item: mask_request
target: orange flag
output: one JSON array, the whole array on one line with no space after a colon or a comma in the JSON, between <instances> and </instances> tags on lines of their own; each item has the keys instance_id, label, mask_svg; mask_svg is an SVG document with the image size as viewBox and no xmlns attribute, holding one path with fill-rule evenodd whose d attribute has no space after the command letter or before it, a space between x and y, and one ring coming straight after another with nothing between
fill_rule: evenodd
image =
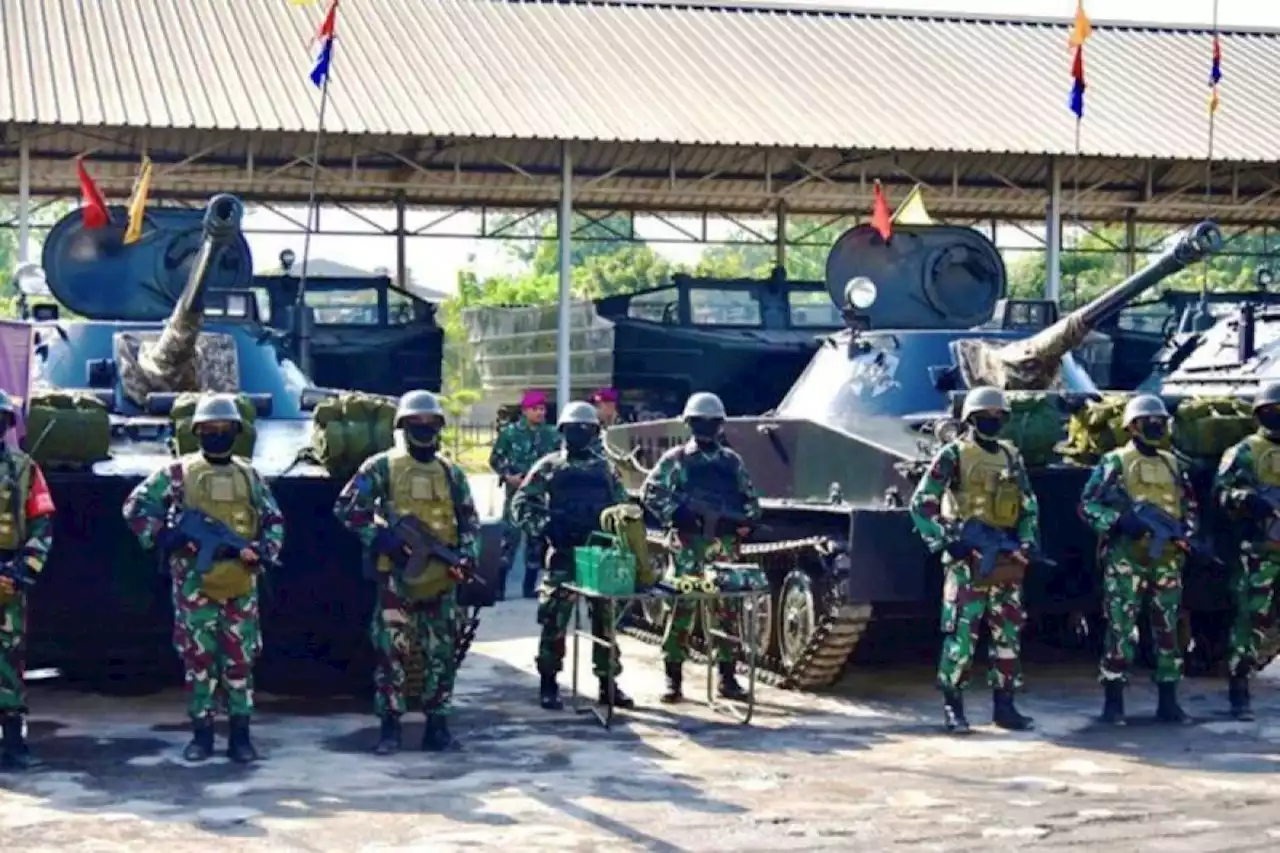
<instances>
[{"instance_id":1,"label":"orange flag","mask_svg":"<svg viewBox=\"0 0 1280 853\"><path fill-rule=\"evenodd\" d=\"M887 201L883 193L880 182L876 180L873 188L874 204L870 223L886 243L890 240L892 233L892 215Z\"/></svg>"}]
</instances>

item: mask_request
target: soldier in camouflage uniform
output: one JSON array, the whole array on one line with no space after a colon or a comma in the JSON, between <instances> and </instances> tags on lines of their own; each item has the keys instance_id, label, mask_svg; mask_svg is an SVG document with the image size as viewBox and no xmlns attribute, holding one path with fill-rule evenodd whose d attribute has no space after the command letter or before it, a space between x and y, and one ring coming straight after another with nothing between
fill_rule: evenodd
<instances>
[{"instance_id":1,"label":"soldier in camouflage uniform","mask_svg":"<svg viewBox=\"0 0 1280 853\"><path fill-rule=\"evenodd\" d=\"M1245 523L1246 540L1241 544L1240 567L1234 579L1235 616L1230 634L1229 675L1228 693L1232 717L1244 721L1254 720L1250 701L1249 680L1258 668L1259 643L1271 622L1277 580L1280 576L1280 526L1273 500L1280 495L1280 383L1267 383L1260 388L1252 406L1259 430L1229 449L1222 458L1214 484L1216 498L1226 512ZM1259 490L1267 490L1272 500L1265 499Z\"/></svg>"},{"instance_id":2,"label":"soldier in camouflage uniform","mask_svg":"<svg viewBox=\"0 0 1280 853\"><path fill-rule=\"evenodd\" d=\"M600 428L596 412L588 402L573 402L563 408L557 426L563 438L563 449L539 459L512 500L512 516L533 542L547 545L546 567L539 595L538 621L542 628L536 664L541 678L540 703L547 710L563 708L558 692L557 678L565 653L565 636L575 602L560 586L575 579L574 548L585 545L591 533L599 529L599 516L605 509L630 499L610 463L591 449ZM616 686L616 677L622 669L608 647L593 642L593 670L599 681L600 702L605 703L612 689L614 706L633 708L635 702ZM604 607L589 607L593 633L600 638L612 641L614 625L610 624Z\"/></svg>"},{"instance_id":3,"label":"soldier in camouflage uniform","mask_svg":"<svg viewBox=\"0 0 1280 853\"><path fill-rule=\"evenodd\" d=\"M370 630L377 660L375 675L375 712L381 721L380 737L374 751L381 756L397 752L401 745L400 717L407 711L404 695L406 659L411 647L409 631L415 633L424 652L426 673L423 710L427 718L421 748L439 752L454 743L447 726L455 677L456 585L479 555L479 520L464 470L438 455L440 436L446 416L435 394L415 390L401 397L394 425L404 430L405 448L394 448L370 457L343 489L333 509L340 522L359 537L379 586ZM425 574L415 582L406 581L396 569L403 556L402 548L388 530L388 512L414 516L444 544L463 554L464 566L450 567L439 561L428 562Z\"/></svg>"},{"instance_id":4,"label":"soldier in camouflage uniform","mask_svg":"<svg viewBox=\"0 0 1280 853\"><path fill-rule=\"evenodd\" d=\"M944 638L937 679L944 698L944 723L949 732L969 733L963 701L984 615L989 625L993 647L989 682L993 690L993 724L1011 730L1031 729L1034 721L1018 712L1013 697L1022 684L1020 643L1024 617L1022 569L1039 540L1038 505L1019 452L1012 444L996 439L1011 413L1003 392L990 386L970 390L961 411L969 433L941 447L913 495L909 508L915 527L933 554L941 552L945 576L941 619ZM957 535L961 524L973 518L1014 534L1022 547L1020 556L997 568L991 582L975 582L975 554Z\"/></svg>"},{"instance_id":5,"label":"soldier in camouflage uniform","mask_svg":"<svg viewBox=\"0 0 1280 853\"><path fill-rule=\"evenodd\" d=\"M592 443L592 450L603 457L605 452L604 441L604 433L617 422L618 414L617 408L618 396L616 390L609 388L602 388L593 393L591 400L596 412L600 427L598 432Z\"/></svg>"},{"instance_id":6,"label":"soldier in camouflage uniform","mask_svg":"<svg viewBox=\"0 0 1280 853\"><path fill-rule=\"evenodd\" d=\"M666 451L644 482L641 500L666 529L673 548L673 569L676 577L700 574L708 562L735 552L741 539L750 534L750 524L705 535L701 518L683 502L692 492L705 499L723 502L754 522L761 514L758 497L741 456L720 441L726 414L722 401L714 394L699 391L687 400L682 416L692 435L689 442ZM677 602L671 611L662 644L668 691L660 698L663 703L682 702L682 667L695 614L691 604ZM744 699L747 695L736 680L733 648L724 639L714 640L714 655L719 667L719 693L727 699ZM740 633L738 616L741 608L724 599L718 604L716 616L719 630L731 635Z\"/></svg>"},{"instance_id":7,"label":"soldier in camouflage uniform","mask_svg":"<svg viewBox=\"0 0 1280 853\"><path fill-rule=\"evenodd\" d=\"M247 460L232 457L232 446L243 425L235 400L228 394L205 394L196 405L191 424L201 449L159 469L136 487L123 505L124 518L144 548L161 547L173 578L174 644L183 662L193 736L183 755L188 762L209 759L214 749L214 716L221 705L228 712L230 732L227 754L234 762L245 763L259 758L250 738L250 719L253 709L253 664L261 648L257 575L279 558L284 536L284 520L270 489ZM170 524L185 509L210 515L253 544L237 553L217 559L202 577L194 570L195 544L184 539Z\"/></svg>"},{"instance_id":8,"label":"soldier in camouflage uniform","mask_svg":"<svg viewBox=\"0 0 1280 853\"><path fill-rule=\"evenodd\" d=\"M35 461L17 449L8 447L4 439L16 423L17 407L7 393L0 391L0 558L8 565L0 576L0 726L3 732L3 744L0 750L0 767L22 771L35 763L24 739L24 716L27 712L24 676L26 641L27 590L43 569L52 544L54 505L41 469Z\"/></svg>"},{"instance_id":9,"label":"soldier in camouflage uniform","mask_svg":"<svg viewBox=\"0 0 1280 853\"><path fill-rule=\"evenodd\" d=\"M547 398L541 391L529 390L523 396L521 402L522 415L517 421L502 428L492 448L489 463L492 470L497 473L504 487L505 497L503 514L504 528L502 543L502 569L498 595L504 598L507 577L520 541L521 531L511 518L511 501L517 489L536 461L558 449L560 438L555 428L545 423ZM526 598L534 598L541 558L530 541L526 544L523 583L523 593Z\"/></svg>"},{"instance_id":10,"label":"soldier in camouflage uniform","mask_svg":"<svg viewBox=\"0 0 1280 853\"><path fill-rule=\"evenodd\" d=\"M1103 456L1091 474L1081 496L1080 513L1100 537L1100 561L1103 567L1104 609L1109 621L1100 671L1105 697L1102 722L1123 726L1125 719L1123 693L1134 652L1135 626L1144 597L1150 593L1150 618L1157 658L1155 677L1159 693L1157 720L1181 724L1190 720L1177 701L1177 686L1183 672L1177 633L1182 591L1183 552L1171 542L1166 552L1153 560L1148 553L1148 530L1128 508L1134 500L1151 504L1182 520L1187 538L1193 536L1198 524L1198 507L1192 487L1171 453L1159 448L1169 432L1169 415L1160 398L1142 394L1128 401L1122 423L1132 438L1128 444Z\"/></svg>"}]
</instances>

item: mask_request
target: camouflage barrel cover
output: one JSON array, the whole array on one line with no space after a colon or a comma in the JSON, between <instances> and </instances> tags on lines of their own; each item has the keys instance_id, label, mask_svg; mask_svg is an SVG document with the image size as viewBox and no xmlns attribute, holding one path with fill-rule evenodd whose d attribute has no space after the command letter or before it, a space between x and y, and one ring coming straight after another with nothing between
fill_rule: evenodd
<instances>
[{"instance_id":1,"label":"camouflage barrel cover","mask_svg":"<svg viewBox=\"0 0 1280 853\"><path fill-rule=\"evenodd\" d=\"M175 399L170 415L174 428L174 441L177 454L182 455L198 451L199 445L192 429L191 423L196 405L203 395L197 392L184 392ZM256 440L256 411L250 399L242 394L235 394L234 398L243 422L243 429L237 437L232 449L233 455L249 459L253 457Z\"/></svg>"},{"instance_id":2,"label":"camouflage barrel cover","mask_svg":"<svg viewBox=\"0 0 1280 853\"><path fill-rule=\"evenodd\" d=\"M28 413L24 449L42 466L55 468L64 467L81 467L109 458L110 432L110 416L107 406L91 393L63 391L42 391L32 394Z\"/></svg>"},{"instance_id":3,"label":"camouflage barrel cover","mask_svg":"<svg viewBox=\"0 0 1280 853\"><path fill-rule=\"evenodd\" d=\"M396 402L392 399L361 393L344 393L335 398L321 402L314 410L312 421L312 451L317 461L335 476L349 477L368 457L391 448L394 443L394 422Z\"/></svg>"},{"instance_id":4,"label":"camouflage barrel cover","mask_svg":"<svg viewBox=\"0 0 1280 853\"><path fill-rule=\"evenodd\" d=\"M1182 402L1174 412L1171 435L1162 442L1163 449L1173 449L1188 460L1212 464L1230 447L1253 432L1255 428L1249 403L1226 396L1189 399ZM1058 449L1063 457L1077 464L1093 465L1106 453L1126 443L1129 439L1122 426L1123 413L1130 396L1122 394L1108 394L1099 402L1090 402L1070 417L1067 428L1068 438Z\"/></svg>"}]
</instances>

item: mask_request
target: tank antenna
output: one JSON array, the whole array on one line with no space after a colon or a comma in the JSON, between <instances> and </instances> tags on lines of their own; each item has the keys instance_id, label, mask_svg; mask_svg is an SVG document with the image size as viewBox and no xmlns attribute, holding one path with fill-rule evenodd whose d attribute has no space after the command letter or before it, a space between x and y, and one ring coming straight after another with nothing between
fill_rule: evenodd
<instances>
[{"instance_id":1,"label":"tank antenna","mask_svg":"<svg viewBox=\"0 0 1280 853\"><path fill-rule=\"evenodd\" d=\"M1221 69L1221 52L1219 34L1219 0L1212 0L1212 60L1209 78L1210 95L1208 101L1207 145L1205 172L1205 193L1206 217L1211 216L1212 188L1216 113L1220 103L1219 87L1222 76ZM1206 256L1202 269L1202 284L1201 288L1202 302L1208 291L1209 277L1209 261Z\"/></svg>"},{"instance_id":2,"label":"tank antenna","mask_svg":"<svg viewBox=\"0 0 1280 853\"><path fill-rule=\"evenodd\" d=\"M1073 247L1078 249L1079 236L1083 228L1081 216L1080 181L1082 146L1082 125L1084 113L1084 97L1086 89L1084 62L1084 44L1092 35L1092 24L1085 11L1083 0L1078 0L1076 13L1068 41L1069 47L1073 49L1072 70L1073 86L1069 105L1076 117L1074 135L1072 219L1074 223ZM1078 276L1072 275L1072 293L1078 298ZM1049 227L1058 229L1058 240L1062 235L1061 221L1049 223ZM1058 298L1060 303L1063 296L1059 293Z\"/></svg>"}]
</instances>

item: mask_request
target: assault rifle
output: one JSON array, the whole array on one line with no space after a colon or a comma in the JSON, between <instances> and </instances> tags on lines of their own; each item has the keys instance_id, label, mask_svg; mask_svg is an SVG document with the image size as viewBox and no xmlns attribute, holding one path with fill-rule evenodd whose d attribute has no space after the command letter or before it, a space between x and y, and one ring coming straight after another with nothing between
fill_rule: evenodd
<instances>
[{"instance_id":1,"label":"assault rifle","mask_svg":"<svg viewBox=\"0 0 1280 853\"><path fill-rule=\"evenodd\" d=\"M1119 499L1114 501L1122 507L1121 511L1130 515L1147 531L1148 541L1147 550L1149 559L1158 559L1170 543L1188 555L1216 564L1221 563L1204 544L1191 537L1184 522L1156 505L1146 501L1135 501L1122 494L1117 487L1113 487L1112 496Z\"/></svg>"},{"instance_id":2,"label":"assault rifle","mask_svg":"<svg viewBox=\"0 0 1280 853\"><path fill-rule=\"evenodd\" d=\"M187 508L178 512L169 525L173 537L196 549L194 570L198 576L203 576L210 570L215 559L229 559L238 558L239 553L246 548L254 548L253 542L237 533L221 521L197 509ZM255 549L261 561L266 562L265 555Z\"/></svg>"},{"instance_id":3,"label":"assault rifle","mask_svg":"<svg viewBox=\"0 0 1280 853\"><path fill-rule=\"evenodd\" d=\"M1026 566L1034 563L1050 567L1057 565L1054 561L1035 550L1028 554L1023 554L1021 542L1013 531L1000 528L978 519L969 519L962 523L956 533L956 539L976 555L978 580L990 578L995 569L997 559L1002 555Z\"/></svg>"},{"instance_id":4,"label":"assault rifle","mask_svg":"<svg viewBox=\"0 0 1280 853\"><path fill-rule=\"evenodd\" d=\"M17 552L8 552L8 556L0 557L0 577L4 577L12 582L16 589L20 591L33 586L36 582L35 577L28 567L24 558Z\"/></svg>"},{"instance_id":5,"label":"assault rifle","mask_svg":"<svg viewBox=\"0 0 1280 853\"><path fill-rule=\"evenodd\" d=\"M391 543L383 552L392 559L402 580L412 583L421 580L426 573L428 562L432 560L442 561L459 580L481 580L471 572L469 560L458 550L445 544L417 517L398 513L384 507L381 511L384 515ZM370 566L367 572L376 576L375 567Z\"/></svg>"},{"instance_id":6,"label":"assault rifle","mask_svg":"<svg viewBox=\"0 0 1280 853\"><path fill-rule=\"evenodd\" d=\"M1270 510L1269 517L1257 519L1260 529L1271 543L1280 543L1280 487L1260 485L1256 490L1256 494L1267 506Z\"/></svg>"},{"instance_id":7,"label":"assault rifle","mask_svg":"<svg viewBox=\"0 0 1280 853\"><path fill-rule=\"evenodd\" d=\"M686 489L679 491L666 487L660 487L662 491L677 502L677 515L684 513L694 516L701 522L701 534L709 538L729 533L735 533L739 527L750 527L755 530L765 529L763 525L748 518L739 500L729 499L697 489Z\"/></svg>"}]
</instances>

